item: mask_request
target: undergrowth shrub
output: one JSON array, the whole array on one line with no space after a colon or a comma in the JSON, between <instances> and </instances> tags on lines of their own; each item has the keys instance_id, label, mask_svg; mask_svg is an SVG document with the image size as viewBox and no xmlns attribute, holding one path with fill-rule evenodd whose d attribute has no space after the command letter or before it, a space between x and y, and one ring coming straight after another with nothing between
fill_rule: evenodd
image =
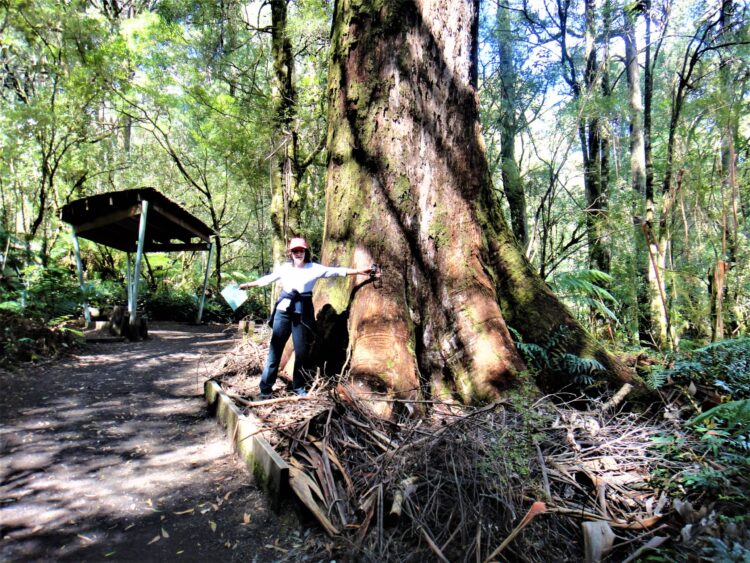
<instances>
[{"instance_id":1,"label":"undergrowth shrub","mask_svg":"<svg viewBox=\"0 0 750 563\"><path fill-rule=\"evenodd\" d=\"M189 293L185 291L164 289L150 295L145 300L145 305L148 318L152 320L163 321L193 322L196 319L198 307L198 299L196 295Z\"/></svg>"},{"instance_id":2,"label":"undergrowth shrub","mask_svg":"<svg viewBox=\"0 0 750 563\"><path fill-rule=\"evenodd\" d=\"M78 314L82 309L82 292L73 275L66 269L51 266L46 268L41 267L30 269L27 274L28 287L23 314L30 317L41 319L48 322L65 317L72 317Z\"/></svg>"},{"instance_id":3,"label":"undergrowth shrub","mask_svg":"<svg viewBox=\"0 0 750 563\"><path fill-rule=\"evenodd\" d=\"M34 361L44 357L55 356L64 351L72 348L83 337L79 331L68 329L62 326L51 327L44 321L38 318L31 318L6 309L0 309L0 365L4 368L10 368L21 362Z\"/></svg>"},{"instance_id":4,"label":"undergrowth shrub","mask_svg":"<svg viewBox=\"0 0 750 563\"><path fill-rule=\"evenodd\" d=\"M199 296L184 290L164 288L144 298L144 305L149 319L159 321L193 322L196 320L199 304ZM235 322L249 316L254 319L263 318L267 315L267 309L255 294L249 294L246 302L234 312L220 295L207 297L204 302L202 320L208 322L218 322L222 323Z\"/></svg>"},{"instance_id":5,"label":"undergrowth shrub","mask_svg":"<svg viewBox=\"0 0 750 563\"><path fill-rule=\"evenodd\" d=\"M529 367L553 377L560 376L570 380L574 388L581 389L593 384L597 376L605 372L605 368L601 363L592 358L584 358L569 352L571 341L575 336L568 326L562 324L552 331L544 342L538 343L524 343L520 334L512 328L510 329L515 339L515 345L523 356Z\"/></svg>"},{"instance_id":6,"label":"undergrowth shrub","mask_svg":"<svg viewBox=\"0 0 750 563\"><path fill-rule=\"evenodd\" d=\"M98 308L102 310L110 309L116 305L127 302L127 290L124 282L120 281L106 280L93 280L86 283L85 287L84 296L89 306Z\"/></svg>"},{"instance_id":7,"label":"undergrowth shrub","mask_svg":"<svg viewBox=\"0 0 750 563\"><path fill-rule=\"evenodd\" d=\"M718 393L732 399L750 399L750 336L716 342L677 357L669 368L653 368L647 380L652 389L657 389L669 381L682 385L696 384L713 386Z\"/></svg>"},{"instance_id":8,"label":"undergrowth shrub","mask_svg":"<svg viewBox=\"0 0 750 563\"><path fill-rule=\"evenodd\" d=\"M661 436L653 445L665 458L665 467L673 465L680 469L663 481L675 496L686 496L696 502L706 502L708 498L717 505L716 511L724 518L739 518L743 526L749 524L746 505L750 490L750 338L739 338L714 343L673 358L670 367L653 369L647 380L652 389L676 387L682 392L673 396L678 398L680 419L674 421L680 425L679 431ZM721 551L725 548L731 552L736 546L715 544L711 549ZM710 555L710 549L703 554Z\"/></svg>"}]
</instances>

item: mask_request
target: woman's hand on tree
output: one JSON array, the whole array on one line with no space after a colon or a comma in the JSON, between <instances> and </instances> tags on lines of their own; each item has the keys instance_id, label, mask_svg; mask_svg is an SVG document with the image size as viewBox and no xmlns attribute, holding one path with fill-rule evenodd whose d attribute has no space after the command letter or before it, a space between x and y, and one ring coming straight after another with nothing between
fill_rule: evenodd
<instances>
[{"instance_id":1,"label":"woman's hand on tree","mask_svg":"<svg viewBox=\"0 0 750 563\"><path fill-rule=\"evenodd\" d=\"M365 268L363 269L350 269L349 275L366 275L370 276L373 273L371 268Z\"/></svg>"}]
</instances>

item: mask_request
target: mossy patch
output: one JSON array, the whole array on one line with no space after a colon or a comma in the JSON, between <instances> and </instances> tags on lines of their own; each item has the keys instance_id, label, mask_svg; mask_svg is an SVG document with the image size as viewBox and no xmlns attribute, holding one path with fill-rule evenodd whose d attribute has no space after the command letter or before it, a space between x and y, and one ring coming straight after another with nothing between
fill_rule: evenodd
<instances>
[{"instance_id":1,"label":"mossy patch","mask_svg":"<svg viewBox=\"0 0 750 563\"><path fill-rule=\"evenodd\" d=\"M428 227L428 236L433 239L438 250L443 247L446 246L450 239L450 230L448 227L446 220L447 218L444 213L437 213Z\"/></svg>"}]
</instances>

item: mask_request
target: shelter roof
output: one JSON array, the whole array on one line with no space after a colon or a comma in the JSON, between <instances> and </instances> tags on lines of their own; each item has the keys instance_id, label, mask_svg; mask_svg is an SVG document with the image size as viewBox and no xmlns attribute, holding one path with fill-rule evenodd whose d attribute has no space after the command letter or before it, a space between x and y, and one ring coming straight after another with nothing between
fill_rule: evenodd
<instances>
[{"instance_id":1,"label":"shelter roof","mask_svg":"<svg viewBox=\"0 0 750 563\"><path fill-rule=\"evenodd\" d=\"M72 225L77 236L126 252L135 252L137 248L142 201L148 201L148 206L144 245L143 252L163 252L189 250L208 250L210 237L216 233L200 220L176 203L170 200L153 188L145 187L90 196L71 202L62 208L61 216L62 220Z\"/></svg>"}]
</instances>

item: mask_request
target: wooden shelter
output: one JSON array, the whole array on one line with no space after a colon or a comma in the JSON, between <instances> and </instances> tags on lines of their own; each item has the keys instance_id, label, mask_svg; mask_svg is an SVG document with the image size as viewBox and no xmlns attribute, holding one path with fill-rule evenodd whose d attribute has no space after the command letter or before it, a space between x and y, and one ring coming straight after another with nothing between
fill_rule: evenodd
<instances>
[{"instance_id":1,"label":"wooden shelter","mask_svg":"<svg viewBox=\"0 0 750 563\"><path fill-rule=\"evenodd\" d=\"M138 286L137 282L140 276L142 256L145 252L200 251L205 250L209 252L205 270L203 290L200 297L197 323L201 320L213 248L211 237L217 235L212 229L179 205L170 200L153 188L146 187L89 196L72 202L62 208L61 217L63 221L72 225L72 232L78 267L79 281L83 287L83 272L78 239L79 237L123 251L128 254L127 261L128 308L130 325L134 327L137 321L136 309ZM131 269L131 256L135 252L134 264ZM90 320L87 307L85 307L86 320Z\"/></svg>"}]
</instances>

